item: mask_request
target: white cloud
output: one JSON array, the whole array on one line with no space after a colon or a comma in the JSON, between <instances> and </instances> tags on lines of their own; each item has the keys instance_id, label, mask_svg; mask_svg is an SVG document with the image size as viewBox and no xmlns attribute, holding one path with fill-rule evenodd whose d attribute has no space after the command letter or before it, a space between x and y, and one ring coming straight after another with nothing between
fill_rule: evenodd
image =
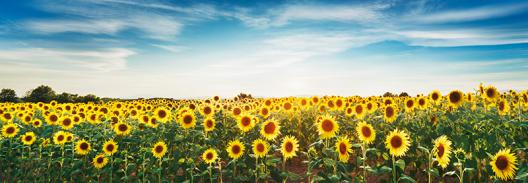
<instances>
[{"instance_id":1,"label":"white cloud","mask_svg":"<svg viewBox=\"0 0 528 183\"><path fill-rule=\"evenodd\" d=\"M61 50L40 48L20 48L22 49L6 50L0 51L0 61L2 61L4 66L9 65L15 65L27 67L42 68L53 70L62 70L73 71L77 70L106 71L122 70L126 68L127 58L135 54L135 52L124 48L113 48L96 51Z\"/></svg>"},{"instance_id":2,"label":"white cloud","mask_svg":"<svg viewBox=\"0 0 528 183\"><path fill-rule=\"evenodd\" d=\"M49 34L69 32L73 32L93 34L107 34L111 35L116 33L122 30L128 26L126 22L119 20L35 20L26 23L25 27L37 33L44 34Z\"/></svg>"},{"instance_id":3,"label":"white cloud","mask_svg":"<svg viewBox=\"0 0 528 183\"><path fill-rule=\"evenodd\" d=\"M302 20L327 21L336 21L354 23L371 23L377 20L382 17L382 13L379 11L387 7L380 6L368 5L347 6L333 5L289 5L281 9L271 13L277 15L274 19L273 24L278 25L284 25L291 21Z\"/></svg>"},{"instance_id":4,"label":"white cloud","mask_svg":"<svg viewBox=\"0 0 528 183\"><path fill-rule=\"evenodd\" d=\"M151 45L163 49L174 53L178 53L188 49L187 47L174 45L164 45L155 44Z\"/></svg>"},{"instance_id":5,"label":"white cloud","mask_svg":"<svg viewBox=\"0 0 528 183\"><path fill-rule=\"evenodd\" d=\"M490 6L486 6L468 9L454 10L445 11L433 13L430 12L419 15L412 15L408 20L409 22L430 23L442 23L459 22L479 20L502 17L519 13L526 11L528 7L528 3L524 3L520 4L500 5Z\"/></svg>"}]
</instances>

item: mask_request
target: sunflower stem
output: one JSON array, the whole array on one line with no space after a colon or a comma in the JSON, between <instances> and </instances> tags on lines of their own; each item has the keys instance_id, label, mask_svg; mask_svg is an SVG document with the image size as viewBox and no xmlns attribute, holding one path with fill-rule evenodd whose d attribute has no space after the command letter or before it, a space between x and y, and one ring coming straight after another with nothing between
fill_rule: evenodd
<instances>
[{"instance_id":1,"label":"sunflower stem","mask_svg":"<svg viewBox=\"0 0 528 183\"><path fill-rule=\"evenodd\" d=\"M367 173L366 168L366 143L363 143L362 148L363 164L363 178L365 183L367 182L367 176L366 178Z\"/></svg>"},{"instance_id":2,"label":"sunflower stem","mask_svg":"<svg viewBox=\"0 0 528 183\"><path fill-rule=\"evenodd\" d=\"M393 183L397 183L396 178L396 174L395 161L395 157L396 156L392 155L392 169L393 179Z\"/></svg>"}]
</instances>

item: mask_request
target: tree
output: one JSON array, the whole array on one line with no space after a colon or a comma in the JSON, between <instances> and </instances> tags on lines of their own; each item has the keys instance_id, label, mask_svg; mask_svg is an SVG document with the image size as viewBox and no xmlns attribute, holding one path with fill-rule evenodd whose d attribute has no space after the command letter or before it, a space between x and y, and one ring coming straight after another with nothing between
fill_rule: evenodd
<instances>
[{"instance_id":1,"label":"tree","mask_svg":"<svg viewBox=\"0 0 528 183\"><path fill-rule=\"evenodd\" d=\"M0 93L0 102L16 102L17 100L16 92L12 89L2 89Z\"/></svg>"},{"instance_id":2,"label":"tree","mask_svg":"<svg viewBox=\"0 0 528 183\"><path fill-rule=\"evenodd\" d=\"M60 94L55 97L55 100L60 103L73 103L77 101L78 99L78 95L76 94L72 94L64 92Z\"/></svg>"},{"instance_id":3,"label":"tree","mask_svg":"<svg viewBox=\"0 0 528 183\"><path fill-rule=\"evenodd\" d=\"M43 85L40 86L32 90L27 92L25 99L26 102L43 102L47 103L51 101L55 98L55 93L51 87Z\"/></svg>"},{"instance_id":4,"label":"tree","mask_svg":"<svg viewBox=\"0 0 528 183\"><path fill-rule=\"evenodd\" d=\"M383 97L394 97L395 95L390 92L387 92L383 94Z\"/></svg>"},{"instance_id":5,"label":"tree","mask_svg":"<svg viewBox=\"0 0 528 183\"><path fill-rule=\"evenodd\" d=\"M89 103L90 102L96 103L99 103L101 99L95 95L91 94L88 94L88 95L77 98L79 99L75 102Z\"/></svg>"},{"instance_id":6,"label":"tree","mask_svg":"<svg viewBox=\"0 0 528 183\"><path fill-rule=\"evenodd\" d=\"M408 93L404 92L403 92L401 93L400 93L399 97L408 97L409 96Z\"/></svg>"}]
</instances>

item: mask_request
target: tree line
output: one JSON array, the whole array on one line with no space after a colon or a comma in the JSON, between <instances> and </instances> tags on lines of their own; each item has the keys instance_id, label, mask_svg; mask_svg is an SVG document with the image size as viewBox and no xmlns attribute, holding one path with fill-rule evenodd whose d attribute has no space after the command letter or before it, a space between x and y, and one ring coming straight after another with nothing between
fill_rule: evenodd
<instances>
[{"instance_id":1,"label":"tree line","mask_svg":"<svg viewBox=\"0 0 528 183\"><path fill-rule=\"evenodd\" d=\"M22 98L17 97L15 90L6 88L2 89L0 93L0 102L43 102L48 103L54 100L60 103L87 103L91 102L98 103L101 101L101 98L95 95L91 94L86 95L82 96L77 94L73 94L65 92L58 94L50 87L45 85L41 85L34 89L30 90L26 92L25 96L21 97Z\"/></svg>"}]
</instances>

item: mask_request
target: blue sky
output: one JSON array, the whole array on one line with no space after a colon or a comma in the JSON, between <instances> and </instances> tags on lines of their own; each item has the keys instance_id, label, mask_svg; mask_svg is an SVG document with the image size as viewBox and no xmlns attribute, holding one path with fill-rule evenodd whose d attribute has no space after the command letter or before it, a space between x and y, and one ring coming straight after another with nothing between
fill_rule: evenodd
<instances>
[{"instance_id":1,"label":"blue sky","mask_svg":"<svg viewBox=\"0 0 528 183\"><path fill-rule=\"evenodd\" d=\"M453 89L472 91L481 83L496 85L501 90L511 89L524 90L528 87L528 1L437 1L433 0L325 1L170 1L80 0L29 0L25 1L4 1L0 7L0 88L14 88L19 95L41 84L51 85L57 91L113 97L164 97L183 98L219 95L229 97L243 91L258 96L343 95L380 95L386 91L397 92L405 91L412 94L425 93L437 89L445 93Z\"/></svg>"}]
</instances>

